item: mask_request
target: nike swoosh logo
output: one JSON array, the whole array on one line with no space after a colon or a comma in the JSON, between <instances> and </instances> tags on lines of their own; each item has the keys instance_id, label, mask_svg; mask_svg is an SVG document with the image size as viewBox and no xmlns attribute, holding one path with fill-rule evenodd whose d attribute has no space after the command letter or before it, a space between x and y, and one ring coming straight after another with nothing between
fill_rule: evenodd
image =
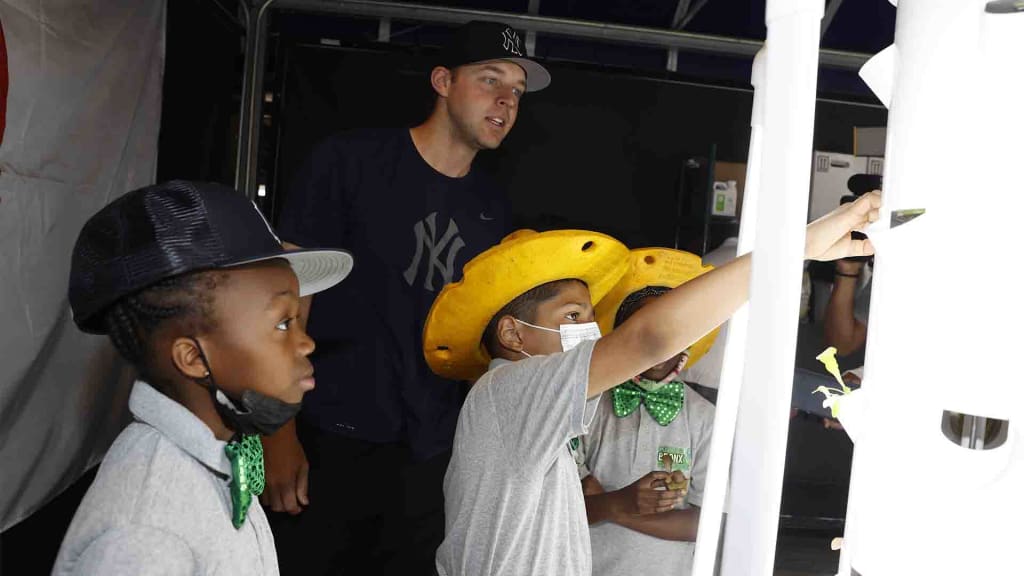
<instances>
[{"instance_id":1,"label":"nike swoosh logo","mask_svg":"<svg viewBox=\"0 0 1024 576\"><path fill-rule=\"evenodd\" d=\"M481 220L486 221L492 221L495 219L492 217L487 216L484 212L481 212L479 216Z\"/></svg>"}]
</instances>

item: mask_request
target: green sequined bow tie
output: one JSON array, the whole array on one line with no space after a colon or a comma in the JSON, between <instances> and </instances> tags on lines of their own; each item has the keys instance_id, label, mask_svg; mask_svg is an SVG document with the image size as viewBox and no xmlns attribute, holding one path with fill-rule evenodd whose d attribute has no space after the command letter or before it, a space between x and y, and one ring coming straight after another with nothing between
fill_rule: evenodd
<instances>
[{"instance_id":1,"label":"green sequined bow tie","mask_svg":"<svg viewBox=\"0 0 1024 576\"><path fill-rule=\"evenodd\" d=\"M225 451L231 464L232 474L230 489L233 509L232 514L232 522L235 528L239 528L244 524L248 510L254 496L258 496L262 494L265 485L263 451L262 443L258 435L244 435L240 441L234 440L225 445Z\"/></svg>"},{"instance_id":2,"label":"green sequined bow tie","mask_svg":"<svg viewBox=\"0 0 1024 576\"><path fill-rule=\"evenodd\" d=\"M639 406L642 401L648 412L658 424L665 426L672 422L682 409L684 401L684 393L683 384L676 382L670 382L653 391L648 391L632 382L627 382L613 389L613 404L615 416L624 417L634 412Z\"/></svg>"}]
</instances>

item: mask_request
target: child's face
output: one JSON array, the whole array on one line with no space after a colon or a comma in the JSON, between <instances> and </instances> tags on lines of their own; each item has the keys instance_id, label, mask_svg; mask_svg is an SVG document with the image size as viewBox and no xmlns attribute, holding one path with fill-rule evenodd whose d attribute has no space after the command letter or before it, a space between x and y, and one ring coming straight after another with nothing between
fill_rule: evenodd
<instances>
[{"instance_id":1,"label":"child's face","mask_svg":"<svg viewBox=\"0 0 1024 576\"><path fill-rule=\"evenodd\" d=\"M588 287L583 282L564 282L559 288L558 294L537 305L533 324L556 330L563 324L580 324L594 321L594 312ZM523 344L523 349L534 355L544 355L557 353L562 351L561 337L557 332L526 328L519 331Z\"/></svg>"},{"instance_id":2,"label":"child's face","mask_svg":"<svg viewBox=\"0 0 1024 576\"><path fill-rule=\"evenodd\" d=\"M640 375L643 378L656 381L660 381L669 375L678 365L685 355L688 359L688 353L684 351L663 362L651 367ZM658 296L652 296L643 300L640 305L641 309L655 300Z\"/></svg>"},{"instance_id":3,"label":"child's face","mask_svg":"<svg viewBox=\"0 0 1024 576\"><path fill-rule=\"evenodd\" d=\"M669 375L679 364L679 363L687 353L683 352L662 363L656 365L639 375L643 378L656 381L660 381Z\"/></svg>"},{"instance_id":4,"label":"child's face","mask_svg":"<svg viewBox=\"0 0 1024 576\"><path fill-rule=\"evenodd\" d=\"M228 269L228 280L217 288L214 304L215 328L204 336L204 346L208 346L206 353L218 386L237 398L247 388L289 403L299 403L306 392L314 388L313 369L307 357L314 349L314 342L305 332L298 319L300 310L297 279L287 262L279 259Z\"/></svg>"}]
</instances>

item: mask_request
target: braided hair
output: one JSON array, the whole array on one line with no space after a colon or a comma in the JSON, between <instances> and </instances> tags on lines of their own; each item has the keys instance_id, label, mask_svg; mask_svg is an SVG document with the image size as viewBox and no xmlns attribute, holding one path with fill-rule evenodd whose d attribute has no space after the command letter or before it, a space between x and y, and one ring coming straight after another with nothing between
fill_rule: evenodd
<instances>
[{"instance_id":1,"label":"braided hair","mask_svg":"<svg viewBox=\"0 0 1024 576\"><path fill-rule=\"evenodd\" d=\"M199 333L209 331L213 326L212 308L214 291L220 281L222 273L210 271L183 274L165 279L130 295L125 296L116 301L105 311L103 320L112 343L122 356L136 367L140 376L149 383L160 386L166 384L151 364L151 338L156 328L165 322L172 321L182 322L188 332Z\"/></svg>"},{"instance_id":2,"label":"braided hair","mask_svg":"<svg viewBox=\"0 0 1024 576\"><path fill-rule=\"evenodd\" d=\"M615 315L614 326L616 328L624 322L638 310L646 299L652 297L657 297L669 292L672 288L661 286L647 286L628 295L623 301Z\"/></svg>"}]
</instances>

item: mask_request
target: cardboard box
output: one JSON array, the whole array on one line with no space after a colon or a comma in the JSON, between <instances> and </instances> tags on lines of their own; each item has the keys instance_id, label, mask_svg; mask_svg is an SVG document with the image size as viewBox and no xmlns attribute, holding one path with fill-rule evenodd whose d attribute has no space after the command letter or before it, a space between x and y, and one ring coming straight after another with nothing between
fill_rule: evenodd
<instances>
[{"instance_id":1,"label":"cardboard box","mask_svg":"<svg viewBox=\"0 0 1024 576\"><path fill-rule=\"evenodd\" d=\"M868 156L864 158L866 161L865 174L882 175L884 170L884 158L877 156Z\"/></svg>"},{"instance_id":2,"label":"cardboard box","mask_svg":"<svg viewBox=\"0 0 1024 576\"><path fill-rule=\"evenodd\" d=\"M859 156L884 157L885 153L886 133L886 127L854 127L854 155Z\"/></svg>"},{"instance_id":3,"label":"cardboard box","mask_svg":"<svg viewBox=\"0 0 1024 576\"><path fill-rule=\"evenodd\" d=\"M855 174L866 173L867 165L867 158L847 154L843 154L824 151L815 151L808 221L809 222L827 214L839 206L841 198L850 193L847 183L849 177Z\"/></svg>"}]
</instances>

